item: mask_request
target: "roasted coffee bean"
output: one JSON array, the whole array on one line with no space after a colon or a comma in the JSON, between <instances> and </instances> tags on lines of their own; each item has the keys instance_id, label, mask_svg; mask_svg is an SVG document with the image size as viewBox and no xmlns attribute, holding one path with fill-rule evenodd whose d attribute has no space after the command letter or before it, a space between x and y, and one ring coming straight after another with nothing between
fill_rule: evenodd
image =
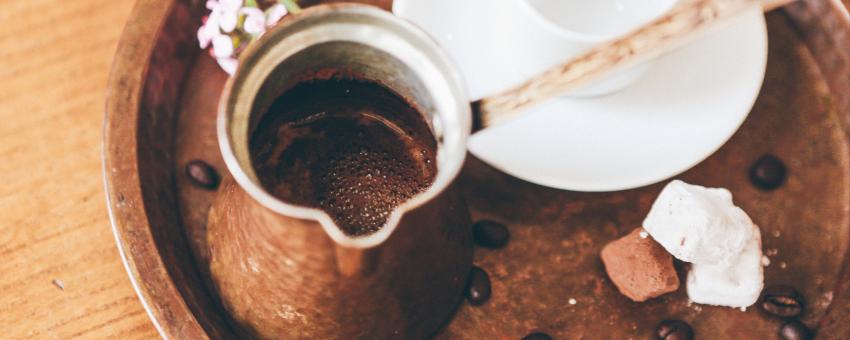
<instances>
[{"instance_id":1,"label":"roasted coffee bean","mask_svg":"<svg viewBox=\"0 0 850 340\"><path fill-rule=\"evenodd\" d=\"M504 224L489 220L483 220L476 222L473 226L474 240L478 245L489 248L499 248L504 246L508 243L510 236L508 229Z\"/></svg>"},{"instance_id":2,"label":"roasted coffee bean","mask_svg":"<svg viewBox=\"0 0 850 340\"><path fill-rule=\"evenodd\" d=\"M192 183L198 186L209 190L213 190L217 188L219 183L219 177L215 169L206 162L199 160L193 160L186 165L186 175L190 178Z\"/></svg>"},{"instance_id":3,"label":"roasted coffee bean","mask_svg":"<svg viewBox=\"0 0 850 340\"><path fill-rule=\"evenodd\" d=\"M520 340L553 340L553 338L549 335L545 333L540 332L536 332L527 335Z\"/></svg>"},{"instance_id":4,"label":"roasted coffee bean","mask_svg":"<svg viewBox=\"0 0 850 340\"><path fill-rule=\"evenodd\" d=\"M779 332L780 338L784 340L808 340L813 338L812 332L802 323L795 319L787 322L782 326Z\"/></svg>"},{"instance_id":5,"label":"roasted coffee bean","mask_svg":"<svg viewBox=\"0 0 850 340\"><path fill-rule=\"evenodd\" d=\"M761 309L768 313L779 317L786 318L796 317L801 314L804 308L804 300L802 296L798 291L791 287L783 285L777 285L766 288L762 293L759 305Z\"/></svg>"},{"instance_id":6,"label":"roasted coffee bean","mask_svg":"<svg viewBox=\"0 0 850 340\"><path fill-rule=\"evenodd\" d=\"M786 168L782 161L775 156L767 154L754 161L756 162L750 167L749 175L752 182L757 188L764 190L772 190L777 188L784 182L786 175Z\"/></svg>"},{"instance_id":7,"label":"roasted coffee bean","mask_svg":"<svg viewBox=\"0 0 850 340\"><path fill-rule=\"evenodd\" d=\"M465 291L465 295L471 305L481 305L489 299L491 295L491 288L489 276L483 269L473 266L469 275Z\"/></svg>"},{"instance_id":8,"label":"roasted coffee bean","mask_svg":"<svg viewBox=\"0 0 850 340\"><path fill-rule=\"evenodd\" d=\"M656 329L656 335L658 340L692 340L694 337L694 333L690 325L683 321L679 320L665 320L660 323Z\"/></svg>"}]
</instances>

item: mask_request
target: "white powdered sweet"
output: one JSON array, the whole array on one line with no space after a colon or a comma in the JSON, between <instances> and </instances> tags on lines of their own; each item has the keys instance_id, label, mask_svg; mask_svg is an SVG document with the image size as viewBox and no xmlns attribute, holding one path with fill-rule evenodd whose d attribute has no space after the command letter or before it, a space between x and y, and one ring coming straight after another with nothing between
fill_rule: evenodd
<instances>
[{"instance_id":1,"label":"white powdered sweet","mask_svg":"<svg viewBox=\"0 0 850 340\"><path fill-rule=\"evenodd\" d=\"M678 259L696 264L726 266L732 264L753 236L753 223L744 211L734 205L730 191L720 188L708 188L674 180L663 189L654 203L643 224L644 229L669 252Z\"/></svg>"},{"instance_id":2,"label":"white powdered sweet","mask_svg":"<svg viewBox=\"0 0 850 340\"><path fill-rule=\"evenodd\" d=\"M763 275L761 241L759 228L755 225L751 227L753 236L749 240L741 253L729 265L705 264L694 263L687 277L687 293L690 300L697 303L733 307L747 307L756 302L763 287Z\"/></svg>"}]
</instances>

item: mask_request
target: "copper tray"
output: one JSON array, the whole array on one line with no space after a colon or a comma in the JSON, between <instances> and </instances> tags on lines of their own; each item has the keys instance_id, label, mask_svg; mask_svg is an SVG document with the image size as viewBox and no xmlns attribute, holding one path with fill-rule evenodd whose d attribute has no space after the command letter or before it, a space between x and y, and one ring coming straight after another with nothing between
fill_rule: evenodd
<instances>
[{"instance_id":1,"label":"copper tray","mask_svg":"<svg viewBox=\"0 0 850 340\"><path fill-rule=\"evenodd\" d=\"M110 78L107 96L104 147L104 170L109 208L118 245L130 277L154 324L164 337L178 339L235 338L234 327L205 282L207 267L204 239L206 214L215 193L189 186L182 167L191 159L205 159L224 173L213 130L218 97L226 76L205 53L199 53L195 38L204 1L144 0L137 2L120 42ZM763 229L764 247L773 263L766 270L766 284L787 283L801 290L809 302L802 320L824 339L850 339L850 142L850 23L845 4L835 0L807 0L768 14L770 55L765 83L751 115L729 143L710 158L679 177L702 185L730 187L737 201ZM460 178L474 218L491 218L508 224L513 236L508 247L498 250L476 249L475 263L490 272L494 297L480 308L462 303L452 321L436 337L447 339L519 338L533 331L544 331L560 339L649 338L657 322L666 318L680 318L692 323L699 338L720 339L775 339L780 322L752 308L747 311L688 304L684 290L644 303L634 303L621 296L607 279L598 256L603 244L639 226L661 185L613 193L578 193L548 189L512 178L471 157ZM775 192L762 192L752 187L747 178L747 167L763 153L777 154L789 167L789 181ZM390 0L369 1L388 9Z\"/></svg>"}]
</instances>

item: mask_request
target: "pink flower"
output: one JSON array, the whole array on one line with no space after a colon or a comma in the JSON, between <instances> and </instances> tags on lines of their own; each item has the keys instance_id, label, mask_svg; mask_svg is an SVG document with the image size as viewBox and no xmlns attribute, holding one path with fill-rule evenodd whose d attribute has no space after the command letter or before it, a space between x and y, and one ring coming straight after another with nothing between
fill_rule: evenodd
<instances>
[{"instance_id":1,"label":"pink flower","mask_svg":"<svg viewBox=\"0 0 850 340\"><path fill-rule=\"evenodd\" d=\"M218 58L216 59L220 67L226 72L231 75L233 75L234 74L236 70L238 65L238 61L235 58L231 57L226 57L224 58Z\"/></svg>"},{"instance_id":2,"label":"pink flower","mask_svg":"<svg viewBox=\"0 0 850 340\"><path fill-rule=\"evenodd\" d=\"M209 53L217 62L222 69L231 75L236 71L238 64L237 56L247 44L263 34L267 29L280 21L282 17L288 14L286 7L279 3L270 7L265 11L261 10L255 0L250 2L246 5L243 0L206 0L206 7L209 11L198 30L197 35L199 46L203 49L209 48Z\"/></svg>"},{"instance_id":3,"label":"pink flower","mask_svg":"<svg viewBox=\"0 0 850 340\"><path fill-rule=\"evenodd\" d=\"M243 1L241 0L219 0L219 4L220 3L222 8L227 12L237 12L243 5Z\"/></svg>"},{"instance_id":4,"label":"pink flower","mask_svg":"<svg viewBox=\"0 0 850 340\"><path fill-rule=\"evenodd\" d=\"M214 36L206 26L204 25L199 28L197 32L197 36L199 43L200 48L202 49L206 49L210 44Z\"/></svg>"},{"instance_id":5,"label":"pink flower","mask_svg":"<svg viewBox=\"0 0 850 340\"><path fill-rule=\"evenodd\" d=\"M197 36L199 42L200 48L204 49L208 47L215 36L222 35L219 28L218 17L208 16L204 18L203 25L198 29Z\"/></svg>"},{"instance_id":6,"label":"pink flower","mask_svg":"<svg viewBox=\"0 0 850 340\"><path fill-rule=\"evenodd\" d=\"M265 30L266 26L266 18L263 12L259 8L253 7L245 7L240 9L239 13L245 15L245 18L243 24L243 29L245 32L255 36L262 34Z\"/></svg>"},{"instance_id":7,"label":"pink flower","mask_svg":"<svg viewBox=\"0 0 850 340\"><path fill-rule=\"evenodd\" d=\"M234 46L232 38L229 36L220 34L212 38L213 55L218 58L222 58L231 57L234 51Z\"/></svg>"},{"instance_id":8,"label":"pink flower","mask_svg":"<svg viewBox=\"0 0 850 340\"><path fill-rule=\"evenodd\" d=\"M208 0L206 3L206 7L211 10L208 21L212 21L217 24L221 30L227 33L232 32L236 27L238 23L238 13L239 9L242 5L242 0Z\"/></svg>"},{"instance_id":9,"label":"pink flower","mask_svg":"<svg viewBox=\"0 0 850 340\"><path fill-rule=\"evenodd\" d=\"M221 10L214 10L213 13L218 13L219 23L221 30L227 33L232 32L236 27L238 23L238 16L237 12L225 12Z\"/></svg>"},{"instance_id":10,"label":"pink flower","mask_svg":"<svg viewBox=\"0 0 850 340\"><path fill-rule=\"evenodd\" d=\"M284 16L288 14L288 12L285 6L281 4L277 4L266 10L266 26L271 27L278 23Z\"/></svg>"}]
</instances>

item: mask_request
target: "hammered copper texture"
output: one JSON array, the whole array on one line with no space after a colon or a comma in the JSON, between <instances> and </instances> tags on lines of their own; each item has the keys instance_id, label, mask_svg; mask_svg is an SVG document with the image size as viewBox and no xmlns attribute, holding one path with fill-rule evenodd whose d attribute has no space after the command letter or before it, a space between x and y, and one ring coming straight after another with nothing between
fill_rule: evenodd
<instances>
[{"instance_id":1,"label":"hammered copper texture","mask_svg":"<svg viewBox=\"0 0 850 340\"><path fill-rule=\"evenodd\" d=\"M433 200L406 213L391 236L379 246L368 250L371 265L356 273L344 274L337 270L338 249L318 223L279 215L256 202L229 177L224 183L210 213L208 240L211 251L211 273L225 306L248 334L265 339L294 338L317 339L422 338L432 335L453 313L461 299L472 257L472 238L468 213L457 185L451 186Z\"/></svg>"},{"instance_id":2,"label":"hammered copper texture","mask_svg":"<svg viewBox=\"0 0 850 340\"><path fill-rule=\"evenodd\" d=\"M769 14L770 50L767 80L752 113L732 140L713 156L679 178L698 184L729 187L737 201L762 228L771 263L765 270L767 284L786 283L799 288L810 302L802 319L809 326L821 326L820 339L847 339L850 332L850 271L846 270L850 220L850 167L846 133L850 114L847 104L850 93L840 92L850 82L844 62L850 55L844 32L827 32L817 19L806 20L804 15L836 15L840 31L846 23L841 16L814 0L807 0L796 9ZM647 339L658 320L677 316L692 323L700 339L775 339L780 322L752 309L747 311L687 304L684 290L644 303L634 303L619 295L605 276L597 253L603 245L639 225L661 185L621 192L598 194L576 193L544 188L512 178L471 157L461 177L473 218L491 218L508 224L513 236L508 246L500 250L476 249L475 262L490 273L494 291L491 300L478 308L464 303L438 339L516 339L532 331L545 331L560 339ZM197 278L206 276L205 217L214 193L188 186L182 168L189 159L203 159L224 171L215 140L214 121L218 95L226 77L204 53L193 59L174 54L178 61L149 61L146 73L138 73L138 62L149 56L151 48L169 40L159 30L193 30L197 23L191 22L169 28L160 24L160 20L179 14L178 10L155 10L143 1L138 11L149 16L147 23L160 29L147 28L138 20L127 27L140 27L126 36L151 40L123 42L110 82L112 106L107 105L106 160L108 189L116 225L133 276L164 333L172 338L219 338L228 333L227 317L215 303L216 299ZM790 170L787 184L773 192L758 191L747 182L746 169L755 158L769 152L782 158ZM148 84L155 76L180 74L186 66L188 77L168 80L162 87ZM173 152L168 150L172 129L163 128L175 112L178 118ZM140 96L141 88L161 88L172 94ZM178 106L174 102L175 87L183 89ZM172 7L197 6L196 2L178 2ZM188 258L196 260L197 272L187 263ZM136 137L136 131L157 139ZM178 208L169 197L176 194ZM164 153L155 157L141 157L153 153ZM188 244L178 231L188 234Z\"/></svg>"}]
</instances>

